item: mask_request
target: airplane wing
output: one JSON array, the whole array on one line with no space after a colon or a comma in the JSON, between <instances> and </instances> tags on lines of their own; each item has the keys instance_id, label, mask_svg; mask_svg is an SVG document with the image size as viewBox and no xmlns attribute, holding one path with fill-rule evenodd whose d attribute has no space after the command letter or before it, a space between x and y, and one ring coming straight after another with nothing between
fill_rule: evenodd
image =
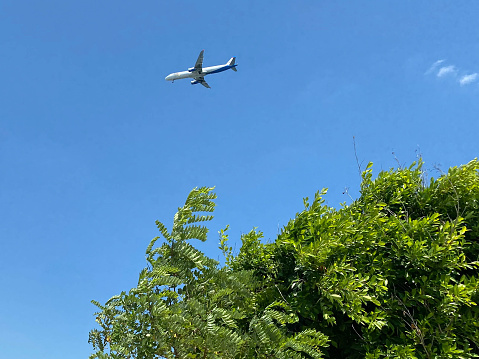
<instances>
[{"instance_id":1,"label":"airplane wing","mask_svg":"<svg viewBox=\"0 0 479 359\"><path fill-rule=\"evenodd\" d=\"M195 80L199 83L203 85L203 86L207 88L211 88L204 79L205 78L201 76L199 77L195 77Z\"/></svg>"},{"instance_id":2,"label":"airplane wing","mask_svg":"<svg viewBox=\"0 0 479 359\"><path fill-rule=\"evenodd\" d=\"M202 68L203 58L204 50L202 50L199 55L194 67L195 71L199 71L197 72L200 73L202 72Z\"/></svg>"}]
</instances>

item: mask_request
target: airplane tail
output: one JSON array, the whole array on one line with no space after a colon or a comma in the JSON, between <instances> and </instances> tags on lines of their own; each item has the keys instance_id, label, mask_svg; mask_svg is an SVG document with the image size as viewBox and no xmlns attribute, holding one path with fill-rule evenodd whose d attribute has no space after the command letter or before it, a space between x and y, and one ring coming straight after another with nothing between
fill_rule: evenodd
<instances>
[{"instance_id":1,"label":"airplane tail","mask_svg":"<svg viewBox=\"0 0 479 359\"><path fill-rule=\"evenodd\" d=\"M232 66L234 67L231 67L232 70L237 71L236 67L235 62L236 57L232 57L228 62L227 65Z\"/></svg>"}]
</instances>

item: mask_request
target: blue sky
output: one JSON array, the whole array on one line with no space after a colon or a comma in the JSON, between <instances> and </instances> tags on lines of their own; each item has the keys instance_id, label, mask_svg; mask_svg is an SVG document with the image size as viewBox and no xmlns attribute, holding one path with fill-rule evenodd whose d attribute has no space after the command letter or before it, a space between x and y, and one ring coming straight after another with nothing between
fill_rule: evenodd
<instances>
[{"instance_id":1,"label":"blue sky","mask_svg":"<svg viewBox=\"0 0 479 359\"><path fill-rule=\"evenodd\" d=\"M164 2L147 0L140 3L117 1L23 1L3 0L0 4L0 274L0 345L2 358L85 358L92 351L86 339L94 323L92 299L103 301L135 285L149 240L158 234L154 222L157 218L169 226L176 209L194 186L216 186L218 205L208 241L200 246L210 257L219 258L217 231L230 223L230 240L238 246L240 235L256 226L265 233L266 240L273 240L280 228L302 208L302 198L328 186L327 204L336 207L349 199L344 189L357 198L359 179L353 144L354 135L358 159L364 166L372 160L376 172L400 164L409 165L421 153L431 176L439 175L434 169L467 163L479 154L479 63L478 2L423 1L277 1L273 3L253 1ZM235 55L239 69L207 77L211 90L184 80L171 84L163 80L167 74L192 67L201 49L205 49L204 66L222 64Z\"/></svg>"}]
</instances>

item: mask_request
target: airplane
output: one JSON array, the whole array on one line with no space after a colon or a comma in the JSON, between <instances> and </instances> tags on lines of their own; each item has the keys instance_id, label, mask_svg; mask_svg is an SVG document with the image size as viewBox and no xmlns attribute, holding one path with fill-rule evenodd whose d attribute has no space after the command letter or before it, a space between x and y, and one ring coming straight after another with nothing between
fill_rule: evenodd
<instances>
[{"instance_id":1,"label":"airplane","mask_svg":"<svg viewBox=\"0 0 479 359\"><path fill-rule=\"evenodd\" d=\"M195 66L190 68L186 71L173 73L167 76L164 80L174 82L175 80L187 78L194 78L191 82L192 85L200 83L206 88L210 88L209 84L204 80L204 76L211 74L216 73L222 72L231 69L237 72L235 61L236 57L232 57L226 64L202 68L204 50L202 50L199 55L197 60Z\"/></svg>"}]
</instances>

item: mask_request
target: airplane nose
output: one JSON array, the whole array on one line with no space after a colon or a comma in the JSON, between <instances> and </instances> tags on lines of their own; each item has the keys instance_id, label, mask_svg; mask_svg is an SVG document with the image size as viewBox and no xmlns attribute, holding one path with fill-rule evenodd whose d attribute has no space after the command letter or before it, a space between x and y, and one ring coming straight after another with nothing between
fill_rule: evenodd
<instances>
[{"instance_id":1,"label":"airplane nose","mask_svg":"<svg viewBox=\"0 0 479 359\"><path fill-rule=\"evenodd\" d=\"M172 81L173 74L171 74L167 76L165 78L166 81Z\"/></svg>"}]
</instances>

